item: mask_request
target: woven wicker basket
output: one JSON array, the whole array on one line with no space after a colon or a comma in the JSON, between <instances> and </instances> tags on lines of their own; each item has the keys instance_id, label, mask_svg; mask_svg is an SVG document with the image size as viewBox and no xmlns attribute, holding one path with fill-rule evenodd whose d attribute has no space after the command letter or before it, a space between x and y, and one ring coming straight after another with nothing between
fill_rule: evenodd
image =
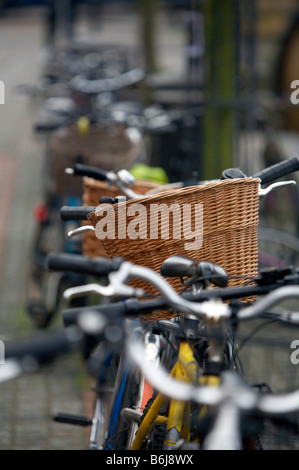
<instances>
[{"instance_id":1,"label":"woven wicker basket","mask_svg":"<svg viewBox=\"0 0 299 470\"><path fill-rule=\"evenodd\" d=\"M82 182L81 178L77 178L66 175L64 171L66 167L79 163L95 166L107 171L111 170L116 171L123 169L130 169L138 157L140 150L140 142L131 139L125 128L118 126L112 128L108 128L101 126L91 126L87 135L83 136L79 134L77 127L73 125L67 128L60 129L53 134L49 141L50 156L51 189L55 194L63 196L76 195L81 198L82 194Z\"/></svg>"},{"instance_id":2,"label":"woven wicker basket","mask_svg":"<svg viewBox=\"0 0 299 470\"><path fill-rule=\"evenodd\" d=\"M99 181L86 177L83 180L83 204L87 206L98 206L101 197L110 197L114 198L119 195L124 195L114 184L109 186L104 182ZM84 255L91 257L100 256L109 256L100 240L95 235L93 232L88 232L83 235L82 249ZM136 180L131 189L138 194L144 194L161 186L160 184L147 180Z\"/></svg>"},{"instance_id":3,"label":"woven wicker basket","mask_svg":"<svg viewBox=\"0 0 299 470\"><path fill-rule=\"evenodd\" d=\"M102 242L109 257L122 256L127 260L139 265L146 266L158 272L163 261L170 256L182 254L195 259L211 261L217 263L223 267L231 277L229 285L233 286L244 285L251 278L257 276L258 264L258 221L259 199L258 192L260 180L253 178L242 178L244 179L227 180L211 182L201 186L188 187L138 199L138 203L143 205L146 209L147 217L144 224L140 223L139 232L146 234L150 225L150 205L155 204L165 204L169 207L173 204L178 204L180 208L187 204L191 206L191 212L194 216L196 205L200 204L203 210L202 229L202 247L191 250L186 250L186 238L177 239L173 238L175 223L170 224L169 239L161 239L161 218L157 221L159 229L157 239L151 238L149 233L146 239L133 239L129 237L122 239L106 239ZM115 226L118 227L118 218L122 204L126 204L126 210L137 201L132 200L114 207L115 215ZM138 280L133 284L145 289L148 293L157 294L147 283ZM179 279L169 278L168 280L177 291L181 291L181 285ZM94 212L89 215L90 221L95 227L101 218ZM195 230L195 221L192 217L191 229ZM127 216L127 225L135 218ZM162 316L167 316L164 311Z\"/></svg>"}]
</instances>

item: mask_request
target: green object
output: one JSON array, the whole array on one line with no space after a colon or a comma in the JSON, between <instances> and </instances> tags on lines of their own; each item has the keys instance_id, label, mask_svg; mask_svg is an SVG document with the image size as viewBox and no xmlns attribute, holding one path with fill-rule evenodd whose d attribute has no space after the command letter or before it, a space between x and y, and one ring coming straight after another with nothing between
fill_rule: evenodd
<instances>
[{"instance_id":1,"label":"green object","mask_svg":"<svg viewBox=\"0 0 299 470\"><path fill-rule=\"evenodd\" d=\"M164 169L160 167L151 167L145 164L141 163L137 163L130 169L130 173L137 179L145 179L155 181L164 184L168 183L168 177Z\"/></svg>"},{"instance_id":2,"label":"green object","mask_svg":"<svg viewBox=\"0 0 299 470\"><path fill-rule=\"evenodd\" d=\"M204 4L204 9L206 40L205 98L207 103L204 118L204 144L202 173L204 179L210 179L219 178L223 170L233 166L233 144L235 127L234 104L235 96L236 66L235 59L237 45L234 40L234 18L235 12L233 0L207 0Z\"/></svg>"},{"instance_id":3,"label":"green object","mask_svg":"<svg viewBox=\"0 0 299 470\"><path fill-rule=\"evenodd\" d=\"M157 71L156 56L156 16L158 11L158 7L159 3L158 0L138 0L137 4L139 8L140 16L140 23L141 37L145 59L147 71L149 73L154 73Z\"/></svg>"}]
</instances>

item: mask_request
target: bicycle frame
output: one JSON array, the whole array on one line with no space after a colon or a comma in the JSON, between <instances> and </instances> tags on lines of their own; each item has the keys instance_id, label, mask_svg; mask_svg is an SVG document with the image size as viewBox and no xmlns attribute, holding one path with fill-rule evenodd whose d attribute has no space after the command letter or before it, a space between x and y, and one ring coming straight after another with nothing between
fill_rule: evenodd
<instances>
[{"instance_id":1,"label":"bicycle frame","mask_svg":"<svg viewBox=\"0 0 299 470\"><path fill-rule=\"evenodd\" d=\"M242 382L238 374L232 371L222 373L223 368L219 368L219 377L209 367L207 372L211 373L212 377L203 375L203 385L199 377L201 372L197 365L196 357L192 348L192 339L198 338L198 324L204 323L207 328L208 351L204 344L210 362L219 365L226 364L223 345L229 345L230 334L226 335L226 326L230 325L231 320L240 321L258 317L284 299L299 298L299 286L288 285L277 289L251 305L242 307L233 315L232 308L220 301L212 300L199 303L189 301L178 295L162 277L147 268L124 262L118 270L109 274L109 285L101 288L100 294L107 287L106 293L123 294L126 283L134 276L151 282L161 293L172 309L183 312L183 318L197 321L195 335L189 334L185 340L179 334L180 341L179 356L171 372L166 373L162 363L155 366L148 361L148 357L141 345L137 345L132 339L132 329L128 329L126 337L126 351L133 364L147 379L159 393L142 421L130 450L142 450L144 440L151 429L153 423L167 422L166 436L163 448L177 450L180 446L180 439L190 440L190 422L188 418L185 425L186 412L189 416L190 403L196 404L204 410L197 418L202 419L202 413L211 406L217 415L217 421L222 425L216 426L217 432L208 434L203 441L203 448L217 447L219 443L214 436L223 438L223 448L238 449L243 437L239 435L239 426L242 411L249 412L256 410L266 416L282 416L287 409L291 412L299 408L299 392L279 397L269 395L264 396ZM161 416L161 410L164 403L169 403L167 416ZM95 285L83 287L85 293L95 289ZM76 289L65 293L65 297L76 295ZM135 412L135 418L140 419L141 415ZM82 296L83 291L81 287L78 291ZM134 409L130 415L134 417ZM188 329L184 328L186 334ZM220 341L218 334L220 330Z\"/></svg>"},{"instance_id":2,"label":"bicycle frame","mask_svg":"<svg viewBox=\"0 0 299 470\"><path fill-rule=\"evenodd\" d=\"M179 440L183 438L185 442L190 442L190 402L185 402L178 400L170 400L167 417L158 414L166 401L166 397L159 393L145 415L136 434L131 450L141 450L145 438L151 428L152 424L166 422L166 432L163 449L166 450L174 450L178 444ZM209 375L199 378L199 366L194 356L193 349L188 340L183 340L180 344L178 358L170 374L171 377L178 381L190 383L202 383L206 385L217 386L220 380L218 376Z\"/></svg>"},{"instance_id":3,"label":"bicycle frame","mask_svg":"<svg viewBox=\"0 0 299 470\"><path fill-rule=\"evenodd\" d=\"M217 449L222 448L238 450L243 449L242 436L240 432L240 425L242 417L242 412L249 413L255 410L264 417L276 417L283 416L288 412L293 413L299 408L299 391L278 395L260 393L245 383L238 374L232 371L226 371L218 377L209 377L203 376L203 380L199 379L197 383L190 380L176 380L175 367L168 376L162 371L148 370L141 349L135 350L136 363L153 383L154 388L160 391L160 396L168 397L170 404L182 403L197 403L203 410L198 416L198 420L203 419L203 414L210 406L216 411L216 420L212 428L205 437L202 444L203 449ZM260 315L279 302L289 298L298 298L299 290L297 286L288 286L278 289L249 307L241 308L237 316L241 320L252 318ZM146 427L143 420L139 428L143 427L143 436L149 429L149 422ZM171 448L176 451L180 446L179 436L177 436L176 442ZM174 423L178 430L182 419L182 413ZM153 407L148 418L154 423L152 416L158 411ZM128 352L133 361L132 349L129 345ZM180 439L187 436L183 432ZM131 449L137 451L137 445ZM291 316L288 321L292 322Z\"/></svg>"}]
</instances>

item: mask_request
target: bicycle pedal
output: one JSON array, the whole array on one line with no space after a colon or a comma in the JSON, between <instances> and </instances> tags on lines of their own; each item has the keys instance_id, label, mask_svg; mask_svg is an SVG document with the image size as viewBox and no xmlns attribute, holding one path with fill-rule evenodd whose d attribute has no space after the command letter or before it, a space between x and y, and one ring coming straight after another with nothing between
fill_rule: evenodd
<instances>
[{"instance_id":1,"label":"bicycle pedal","mask_svg":"<svg viewBox=\"0 0 299 470\"><path fill-rule=\"evenodd\" d=\"M53 417L53 421L55 422L68 424L85 427L89 426L92 424L92 420L90 418L83 416L74 415L65 413L58 413Z\"/></svg>"}]
</instances>

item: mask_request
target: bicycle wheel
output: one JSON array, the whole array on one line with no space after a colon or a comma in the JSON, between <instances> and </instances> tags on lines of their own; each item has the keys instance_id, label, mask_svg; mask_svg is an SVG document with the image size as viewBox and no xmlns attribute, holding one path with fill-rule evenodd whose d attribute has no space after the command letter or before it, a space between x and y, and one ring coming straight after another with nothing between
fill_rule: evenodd
<instances>
[{"instance_id":1,"label":"bicycle wheel","mask_svg":"<svg viewBox=\"0 0 299 470\"><path fill-rule=\"evenodd\" d=\"M292 265L297 265L299 261L299 238L292 234L274 228L260 227L258 239L259 247L258 257L259 265L259 269L261 269L274 266L280 268Z\"/></svg>"},{"instance_id":2,"label":"bicycle wheel","mask_svg":"<svg viewBox=\"0 0 299 470\"><path fill-rule=\"evenodd\" d=\"M51 212L46 204L43 209L45 214L44 218L38 219L30 253L26 290L27 306L27 311L30 318L37 327L46 327L58 306L59 296L59 288L63 275L60 273L49 273L46 267L47 257L50 251L56 251L62 249L63 245L63 235L61 226L53 215L55 208Z\"/></svg>"},{"instance_id":3,"label":"bicycle wheel","mask_svg":"<svg viewBox=\"0 0 299 470\"><path fill-rule=\"evenodd\" d=\"M119 363L111 409L106 439L104 445L104 449L111 450L126 450L131 448L136 433L138 429L139 422L146 407L147 402L152 398L153 390L151 384L147 382L141 372L131 368L124 355L123 355ZM156 348L155 354L158 362L160 359L159 336L146 331L142 331L142 340L146 345L150 345L148 351L153 353L153 344ZM153 355L149 356L153 361Z\"/></svg>"},{"instance_id":4,"label":"bicycle wheel","mask_svg":"<svg viewBox=\"0 0 299 470\"><path fill-rule=\"evenodd\" d=\"M73 225L70 227L60 219L59 210L61 204L59 199L51 198L48 202L36 210L36 227L32 242L28 263L29 263L26 289L27 311L29 316L35 325L39 328L47 327L59 308L62 293L65 288L84 283L85 277L72 273L49 272L47 268L47 261L49 253L54 252L60 252L77 253L81 252L81 241L66 240L66 232L73 228ZM81 306L83 301L75 302L71 304Z\"/></svg>"}]
</instances>

